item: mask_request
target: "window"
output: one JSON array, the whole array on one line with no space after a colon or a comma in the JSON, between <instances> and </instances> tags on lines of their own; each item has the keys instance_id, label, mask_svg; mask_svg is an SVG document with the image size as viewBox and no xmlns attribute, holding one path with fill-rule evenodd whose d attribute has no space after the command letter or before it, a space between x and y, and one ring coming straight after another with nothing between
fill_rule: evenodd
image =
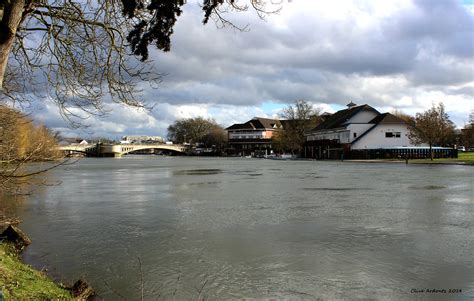
<instances>
[{"instance_id":1,"label":"window","mask_svg":"<svg viewBox=\"0 0 474 301\"><path fill-rule=\"evenodd\" d=\"M386 138L399 138L401 137L401 133L399 132L386 132L385 135Z\"/></svg>"},{"instance_id":2,"label":"window","mask_svg":"<svg viewBox=\"0 0 474 301\"><path fill-rule=\"evenodd\" d=\"M353 138L356 138L357 137L357 133L353 133Z\"/></svg>"}]
</instances>

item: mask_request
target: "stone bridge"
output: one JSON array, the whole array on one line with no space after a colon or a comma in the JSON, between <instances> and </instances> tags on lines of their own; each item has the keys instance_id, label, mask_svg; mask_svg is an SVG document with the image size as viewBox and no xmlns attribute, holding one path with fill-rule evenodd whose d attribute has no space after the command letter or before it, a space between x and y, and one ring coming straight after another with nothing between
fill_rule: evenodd
<instances>
[{"instance_id":1,"label":"stone bridge","mask_svg":"<svg viewBox=\"0 0 474 301\"><path fill-rule=\"evenodd\" d=\"M83 153L88 156L97 157L120 157L126 154L137 151L144 150L152 149L165 150L174 152L179 153L185 153L187 149L185 146L178 144L103 144L97 143L99 144L75 145L62 146L58 149L70 154L73 153Z\"/></svg>"}]
</instances>

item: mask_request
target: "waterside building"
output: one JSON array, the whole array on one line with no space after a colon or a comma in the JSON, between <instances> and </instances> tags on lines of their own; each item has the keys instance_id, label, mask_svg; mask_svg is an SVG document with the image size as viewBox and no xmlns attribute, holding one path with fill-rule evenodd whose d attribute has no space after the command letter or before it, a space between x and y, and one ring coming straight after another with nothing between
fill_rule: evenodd
<instances>
[{"instance_id":1,"label":"waterside building","mask_svg":"<svg viewBox=\"0 0 474 301\"><path fill-rule=\"evenodd\" d=\"M273 152L272 145L272 138L276 132L282 130L282 125L280 120L257 117L254 118L244 123L238 124L234 124L227 128L226 129L228 136L228 144L229 146L228 153L233 155L248 156L246 155L259 156L264 156Z\"/></svg>"},{"instance_id":2,"label":"waterside building","mask_svg":"<svg viewBox=\"0 0 474 301\"><path fill-rule=\"evenodd\" d=\"M341 159L345 158L360 159L393 158L420 158L429 156L429 148L425 145L413 145L409 138L410 129L405 121L390 113L381 113L369 105L356 105L351 102L346 109L337 112L330 116L323 122L306 134L306 142L304 148L304 156L308 158L325 159ZM452 148L435 147L434 151L435 157L451 157L456 155Z\"/></svg>"}]
</instances>

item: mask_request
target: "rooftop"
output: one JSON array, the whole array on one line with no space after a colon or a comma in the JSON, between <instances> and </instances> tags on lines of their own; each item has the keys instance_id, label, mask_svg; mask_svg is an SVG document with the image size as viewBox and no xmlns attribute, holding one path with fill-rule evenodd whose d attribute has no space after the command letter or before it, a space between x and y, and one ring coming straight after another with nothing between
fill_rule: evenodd
<instances>
[{"instance_id":1,"label":"rooftop","mask_svg":"<svg viewBox=\"0 0 474 301\"><path fill-rule=\"evenodd\" d=\"M345 122L358 113L364 110L368 110L380 114L377 110L370 106L366 104L358 106L352 107L347 109L341 110L326 118L327 119L312 130L317 131L336 128L342 127Z\"/></svg>"}]
</instances>

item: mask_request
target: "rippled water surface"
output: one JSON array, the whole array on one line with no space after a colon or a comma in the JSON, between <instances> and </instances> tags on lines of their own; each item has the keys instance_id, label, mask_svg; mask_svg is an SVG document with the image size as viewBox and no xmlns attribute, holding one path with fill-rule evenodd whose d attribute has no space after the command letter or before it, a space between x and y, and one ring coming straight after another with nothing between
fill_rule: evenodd
<instances>
[{"instance_id":1,"label":"rippled water surface","mask_svg":"<svg viewBox=\"0 0 474 301\"><path fill-rule=\"evenodd\" d=\"M50 274L66 282L85 277L105 300L139 299L142 283L146 300L165 299L187 300L203 295L212 300L235 299L332 300L360 299L401 300L469 300L474 297L474 168L465 166L444 166L305 161L281 161L250 159L130 156L120 159L84 159L71 166L53 171L49 177L48 182L61 181L61 185L40 187L30 199L18 205L16 214L25 220L22 227L34 241L25 253L25 260L39 268L46 267ZM411 292L427 288L442 289L462 289L461 293L432 294Z\"/></svg>"}]
</instances>

